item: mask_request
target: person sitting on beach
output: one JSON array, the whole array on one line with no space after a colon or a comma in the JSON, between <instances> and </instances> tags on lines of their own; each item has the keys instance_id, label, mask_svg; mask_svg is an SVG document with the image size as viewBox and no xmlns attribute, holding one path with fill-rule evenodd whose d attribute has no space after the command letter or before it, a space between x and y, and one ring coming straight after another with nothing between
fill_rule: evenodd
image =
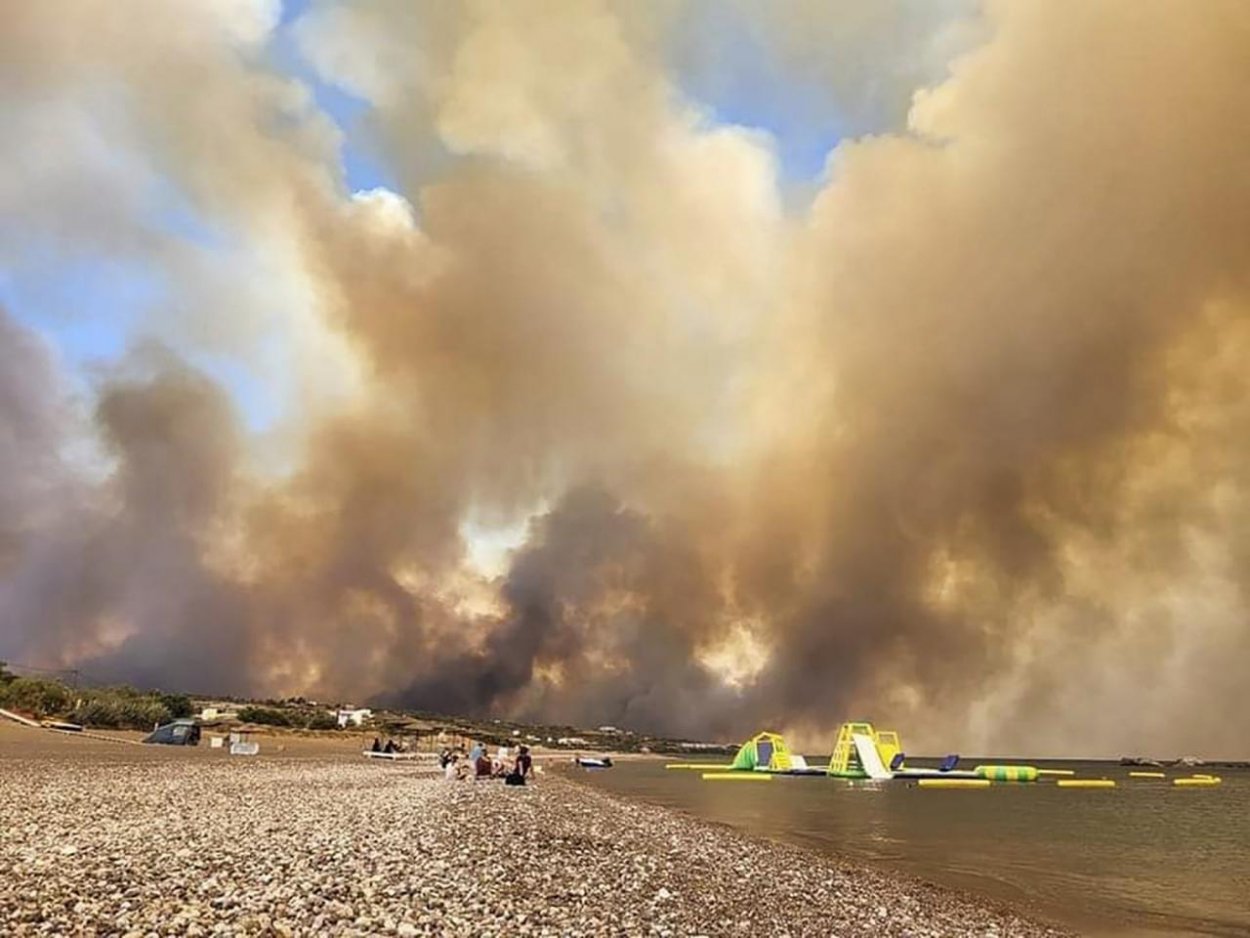
<instances>
[{"instance_id":1,"label":"person sitting on beach","mask_svg":"<svg viewBox=\"0 0 1250 938\"><path fill-rule=\"evenodd\" d=\"M457 759L454 754L450 754L444 766L444 779L447 781L456 781L459 776L459 768L457 764Z\"/></svg>"},{"instance_id":2,"label":"person sitting on beach","mask_svg":"<svg viewBox=\"0 0 1250 938\"><path fill-rule=\"evenodd\" d=\"M479 754L476 760L471 763L474 769L475 778L479 779L492 777L493 768L490 760L483 749Z\"/></svg>"},{"instance_id":3,"label":"person sitting on beach","mask_svg":"<svg viewBox=\"0 0 1250 938\"><path fill-rule=\"evenodd\" d=\"M505 784L511 786L526 785L532 769L532 759L528 752L528 747L521 746L517 755L513 770L510 774L505 777Z\"/></svg>"},{"instance_id":4,"label":"person sitting on beach","mask_svg":"<svg viewBox=\"0 0 1250 938\"><path fill-rule=\"evenodd\" d=\"M382 751L382 746L379 738L375 736L375 737L372 743L371 751L376 753Z\"/></svg>"},{"instance_id":5,"label":"person sitting on beach","mask_svg":"<svg viewBox=\"0 0 1250 938\"><path fill-rule=\"evenodd\" d=\"M440 768L445 769L448 764L451 760L452 754L449 748L444 747L440 753L439 758L439 762Z\"/></svg>"},{"instance_id":6,"label":"person sitting on beach","mask_svg":"<svg viewBox=\"0 0 1250 938\"><path fill-rule=\"evenodd\" d=\"M388 739L382 751L387 754L392 754L396 752L397 748L393 740Z\"/></svg>"}]
</instances>

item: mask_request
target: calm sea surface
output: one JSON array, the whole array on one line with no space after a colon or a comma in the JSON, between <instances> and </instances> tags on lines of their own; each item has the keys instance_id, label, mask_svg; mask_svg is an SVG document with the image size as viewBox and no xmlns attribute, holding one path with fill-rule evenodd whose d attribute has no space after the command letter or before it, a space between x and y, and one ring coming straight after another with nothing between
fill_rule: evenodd
<instances>
[{"instance_id":1,"label":"calm sea surface","mask_svg":"<svg viewBox=\"0 0 1250 938\"><path fill-rule=\"evenodd\" d=\"M622 762L611 770L585 773L589 781L605 789L768 837L899 869L926 879L1016 903L1094 935L1250 935L1250 772L1196 768L1224 778L1219 788L1174 789L1169 778L1192 773L1168 770L1169 781L1129 779L1126 769L1109 763L1030 763L1077 770L1078 776L1116 778L1115 790L1062 789L1045 782L966 791L921 789L904 782L851 782L823 777L776 777L767 784L700 781L699 772L665 770L661 761ZM828 757L809 757L809 765L824 765Z\"/></svg>"}]
</instances>

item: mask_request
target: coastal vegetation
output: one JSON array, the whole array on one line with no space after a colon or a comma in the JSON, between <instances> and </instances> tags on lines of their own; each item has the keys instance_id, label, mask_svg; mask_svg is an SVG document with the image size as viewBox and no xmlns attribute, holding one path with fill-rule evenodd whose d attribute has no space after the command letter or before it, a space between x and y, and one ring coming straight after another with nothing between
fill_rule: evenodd
<instances>
[{"instance_id":1,"label":"coastal vegetation","mask_svg":"<svg viewBox=\"0 0 1250 938\"><path fill-rule=\"evenodd\" d=\"M250 706L245 706L238 711L238 718L241 722L262 725L281 727L290 727L294 722L291 715L286 711L274 708Z\"/></svg>"},{"instance_id":2,"label":"coastal vegetation","mask_svg":"<svg viewBox=\"0 0 1250 938\"><path fill-rule=\"evenodd\" d=\"M206 722L260 726L300 732L338 731L339 727L334 706L300 697L257 700L227 697L205 698L121 685L80 688L54 677L17 675L0 661L0 706L40 719L62 720L91 728L150 730L154 725L194 715L208 705L223 712ZM737 746L667 738L610 726L591 729L562 724L534 724L491 718L447 715L424 711L377 710L368 726L393 735L430 736L444 733L472 738L490 746L524 743L555 749L581 749L678 755L730 755Z\"/></svg>"},{"instance_id":3,"label":"coastal vegetation","mask_svg":"<svg viewBox=\"0 0 1250 938\"><path fill-rule=\"evenodd\" d=\"M325 709L304 705L296 707L266 706L247 705L240 708L237 713L237 720L242 723L282 728L301 729L315 731L330 731L339 729L339 725L334 715Z\"/></svg>"},{"instance_id":4,"label":"coastal vegetation","mask_svg":"<svg viewBox=\"0 0 1250 938\"><path fill-rule=\"evenodd\" d=\"M191 716L194 711L191 699L185 694L141 690L125 685L78 689L54 678L16 675L0 662L0 706L45 719L59 719L86 726L120 729L149 729L155 724Z\"/></svg>"}]
</instances>

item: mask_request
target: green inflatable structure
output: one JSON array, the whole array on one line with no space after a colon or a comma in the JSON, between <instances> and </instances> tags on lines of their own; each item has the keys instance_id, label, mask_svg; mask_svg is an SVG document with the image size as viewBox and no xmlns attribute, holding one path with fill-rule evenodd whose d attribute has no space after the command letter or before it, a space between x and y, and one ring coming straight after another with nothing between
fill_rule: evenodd
<instances>
[{"instance_id":1,"label":"green inflatable structure","mask_svg":"<svg viewBox=\"0 0 1250 938\"><path fill-rule=\"evenodd\" d=\"M762 771L785 772L791 771L793 765L790 752L782 735L770 732L761 732L742 745L738 751L731 766L732 771Z\"/></svg>"}]
</instances>

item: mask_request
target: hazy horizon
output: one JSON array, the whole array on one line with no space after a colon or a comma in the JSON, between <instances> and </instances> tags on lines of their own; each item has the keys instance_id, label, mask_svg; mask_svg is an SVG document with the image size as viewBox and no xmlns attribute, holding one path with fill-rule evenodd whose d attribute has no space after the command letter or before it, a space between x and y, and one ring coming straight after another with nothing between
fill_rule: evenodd
<instances>
[{"instance_id":1,"label":"hazy horizon","mask_svg":"<svg viewBox=\"0 0 1250 938\"><path fill-rule=\"evenodd\" d=\"M0 10L0 659L136 682L262 697L303 695L731 740L768 725L808 742L863 716L897 730L916 751L1244 757L1250 714L1240 692L1250 650L1250 11L1243 1L904 0L434 2L63 0Z\"/></svg>"}]
</instances>

